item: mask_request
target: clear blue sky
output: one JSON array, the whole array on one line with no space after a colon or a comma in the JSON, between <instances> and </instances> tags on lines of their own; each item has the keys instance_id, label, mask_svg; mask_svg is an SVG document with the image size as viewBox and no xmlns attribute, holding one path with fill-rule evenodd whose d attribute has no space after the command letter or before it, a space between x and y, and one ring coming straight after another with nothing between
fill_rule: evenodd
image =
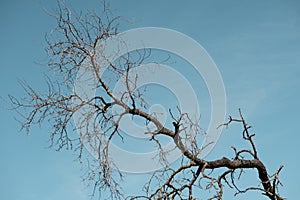
<instances>
[{"instance_id":1,"label":"clear blue sky","mask_svg":"<svg viewBox=\"0 0 300 200\"><path fill-rule=\"evenodd\" d=\"M228 114L237 115L237 108L242 108L248 120L253 126L257 135L256 140L261 158L266 164L270 171L274 171L282 163L285 167L281 174L283 183L282 194L289 199L297 199L299 195L300 163L298 152L300 137L299 129L300 93L300 2L296 0L235 1L231 0L225 1L203 1L193 0L184 2L177 0L162 1L156 0L149 1L131 0L109 0L113 13L126 17L132 21L132 25L127 25L122 28L153 26L170 28L184 33L198 41L209 53L218 66L225 83L227 98L227 106ZM41 129L37 127L32 130L30 136L26 136L24 132L18 132L18 123L13 119L14 113L2 108L8 106L0 99L0 119L1 127L0 154L0 199L15 200L63 200L67 199L80 200L88 199L88 193L80 178L82 174L79 163L73 161L75 157L72 152L66 152L60 153L47 149L48 143L47 128ZM33 0L24 1L10 0L0 0L0 56L1 60L0 69L0 96L5 97L8 93L21 97L22 91L17 79L25 79L38 89L43 89L43 76L44 68L33 62L42 61L45 56L42 46L44 33L49 31L54 25L54 21L43 12L42 7L54 8L56 4L54 0L50 2ZM224 132L210 157L221 157L223 152L230 152L229 146L237 142L240 136L237 128L232 128ZM73 0L71 6L79 10L97 9L98 1L94 0L88 1ZM252 198L251 194L247 196L241 196L237 199Z\"/></svg>"}]
</instances>

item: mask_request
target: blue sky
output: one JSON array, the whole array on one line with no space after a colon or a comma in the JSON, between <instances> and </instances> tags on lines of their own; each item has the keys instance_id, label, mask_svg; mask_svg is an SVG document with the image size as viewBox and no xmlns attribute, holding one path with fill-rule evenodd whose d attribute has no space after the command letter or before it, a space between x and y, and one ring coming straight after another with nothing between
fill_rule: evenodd
<instances>
[{"instance_id":1,"label":"blue sky","mask_svg":"<svg viewBox=\"0 0 300 200\"><path fill-rule=\"evenodd\" d=\"M300 81L299 77L300 73L300 2L296 0L234 1L199 1L193 0L186 2L175 0L171 1L110 0L110 5L114 14L126 17L131 23L122 26L122 31L129 28L150 26L170 28L182 32L199 42L209 53L217 65L223 78L227 96L227 113L236 117L238 107L242 109L249 123L253 125L256 133L256 141L261 159L265 162L270 171L274 171L281 163L285 166L282 172L282 180L284 184L282 191L283 196L289 199L297 199L300 187L298 183L300 176L298 167L300 164L298 152L300 137L298 126L300 118ZM0 172L0 199L23 200L71 199L76 200L86 200L88 192L80 178L82 174L80 165L74 161L75 155L71 152L58 152L47 149L48 143L47 127L41 128L35 127L29 136L22 132L18 132L19 127L17 122L12 118L16 114L3 108L8 106L1 99L0 106L0 120L2 127L1 131L0 150L1 159ZM42 10L42 6L49 8L55 8L55 1L50 2L33 0L24 1L10 0L0 0L0 55L1 59L0 70L0 96L4 97L8 94L22 96L22 90L18 82L19 78L25 80L38 89L43 89L43 73L46 69L34 63L45 58L42 45L44 36L56 23ZM214 158L220 157L224 151L230 155L230 146L240 142L239 128L235 127L224 131L216 147L209 157ZM85 11L100 8L97 0L85 1L74 0L70 5L76 9ZM237 199L252 198L251 194L247 196L241 196ZM139 177L134 177L137 182Z\"/></svg>"}]
</instances>

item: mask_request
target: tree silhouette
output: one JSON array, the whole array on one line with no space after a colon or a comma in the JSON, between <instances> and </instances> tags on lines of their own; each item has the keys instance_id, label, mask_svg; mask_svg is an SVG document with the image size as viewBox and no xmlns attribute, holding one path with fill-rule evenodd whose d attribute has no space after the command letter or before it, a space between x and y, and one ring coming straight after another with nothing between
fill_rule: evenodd
<instances>
[{"instance_id":1,"label":"tree silhouette","mask_svg":"<svg viewBox=\"0 0 300 200\"><path fill-rule=\"evenodd\" d=\"M143 91L137 88L137 81L140 77L133 70L139 68L143 63L147 63L147 59L151 52L146 50L141 50L126 54L119 58L118 62L111 63L107 61L108 78L103 77L100 71L103 63L99 62L101 48L105 48L105 45L99 45L103 41L118 34L118 27L121 19L112 15L106 5L103 6L103 12L99 15L93 12L85 14L72 11L60 1L57 12L50 15L57 21L57 25L46 37L47 46L46 51L49 59L47 65L53 74L46 78L48 92L40 93L27 84L22 82L26 95L22 100L9 95L14 108L23 117L22 128L29 132L32 125L49 122L52 128L50 136L51 144L59 150L66 148L74 149L78 154L79 159L83 162L85 155L84 147L87 143L97 157L89 161L88 171L84 179L93 182L93 195L96 190L103 191L109 191L112 199L124 199L121 187L122 171L118 170L110 153L110 146L114 138L123 139L124 135L120 129L120 122L126 116L137 117L144 122L147 127L152 126L147 133L150 137L149 142L154 142L159 150L158 158L166 166L154 172L144 188L145 195L139 196L128 196L127 199L200 199L199 189L216 191L209 199L222 199L225 185L236 191L236 194L244 193L250 190L256 190L261 192L270 199L275 200L284 199L279 195L278 188L281 184L279 177L282 166L272 175L269 174L264 163L260 160L254 140L255 134L251 133L250 129L240 109L238 118L229 117L228 121L220 126L228 126L233 123L240 123L242 127L242 139L249 143L249 149L237 149L233 146L234 158L224 157L214 160L205 160L199 156L204 147L200 146L196 136L203 132L197 121L193 120L189 113L185 113L179 108L175 111L169 110L169 117L172 121L171 125L166 125L160 121L155 113L151 113L147 110L148 106ZM95 84L98 93L89 99L81 95L74 89L74 85L78 79L78 71L83 68L94 76ZM176 147L182 154L180 165L176 167L168 163L166 156L169 152L164 151L160 138L162 135L172 140ZM250 186L241 190L236 183L242 173L249 168L256 169L258 176L259 186ZM122 78L125 90L117 94L111 88L111 80L117 80ZM91 112L81 114L75 125L72 117L86 108ZM217 170L216 174L213 170Z\"/></svg>"}]
</instances>

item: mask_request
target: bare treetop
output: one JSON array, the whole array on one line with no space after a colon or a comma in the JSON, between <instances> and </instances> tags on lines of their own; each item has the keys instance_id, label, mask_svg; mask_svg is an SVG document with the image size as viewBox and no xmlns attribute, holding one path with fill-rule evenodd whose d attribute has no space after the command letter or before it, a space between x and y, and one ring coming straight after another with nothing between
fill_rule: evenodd
<instances>
[{"instance_id":1,"label":"bare treetop","mask_svg":"<svg viewBox=\"0 0 300 200\"><path fill-rule=\"evenodd\" d=\"M49 14L57 21L57 25L46 37L47 46L46 51L49 59L47 65L52 71L46 79L48 90L42 94L24 82L23 85L26 95L23 99L18 99L10 95L11 102L23 118L21 126L29 132L32 125L49 122L51 126L50 138L51 144L59 150L64 148L73 149L77 152L80 161L88 163L87 172L83 178L93 186L93 196L97 191L104 192L109 192L111 199L200 199L202 190L210 190L214 191L209 199L222 199L225 186L236 191L236 195L252 190L256 190L272 200L278 200L283 199L279 194L278 188L281 184L279 177L282 166L272 175L269 174L265 165L260 159L254 140L254 136L240 109L237 118L229 117L229 121L219 126L228 126L233 123L239 123L242 127L242 140L249 142L249 149L238 149L233 146L233 158L225 156L215 160L205 160L200 156L201 152L207 146L201 146L199 136L207 133L199 126L199 118L193 117L191 113L184 112L179 106L175 109L168 109L168 118L171 123L165 123L160 120L157 113L149 111L149 103L144 94L144 90L138 87L137 82L140 77L136 71L150 61L151 51L146 49L140 50L123 55L114 62L110 62L106 55L100 54L106 49L105 40L118 34L119 17L114 17L105 4L103 8L103 12L99 14L92 12L84 13L72 11L59 0L57 13ZM137 118L143 122L148 132L140 134L148 134L150 142L155 144L158 151L159 162L163 163L165 167L155 171L144 187L144 195L125 197L122 188L123 172L119 170L110 152L112 140L117 139L126 142L125 135L120 129L120 123L127 116ZM244 171L251 168L257 171L259 185L241 188L236 184ZM79 79L94 85L97 92L90 98L79 91L85 88L74 87ZM169 163L167 157L172 151L178 151L182 154L179 167ZM162 148L161 136L169 138L174 147L167 151ZM119 79L122 83L124 90L116 92L113 87ZM83 74L77 74L80 68L92 75L91 79ZM83 149L87 146L93 157L88 156L88 152ZM161 61L157 61L157 65L160 65ZM72 121L75 115L79 116ZM102 74L106 73L106 77Z\"/></svg>"}]
</instances>

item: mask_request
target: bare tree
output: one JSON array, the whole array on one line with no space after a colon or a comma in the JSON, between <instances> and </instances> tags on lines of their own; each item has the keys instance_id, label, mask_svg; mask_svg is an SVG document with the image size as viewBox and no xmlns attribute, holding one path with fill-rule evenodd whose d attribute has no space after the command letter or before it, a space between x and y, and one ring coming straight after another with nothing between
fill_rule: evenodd
<instances>
[{"instance_id":1,"label":"bare tree","mask_svg":"<svg viewBox=\"0 0 300 200\"><path fill-rule=\"evenodd\" d=\"M72 11L59 1L57 13L50 15L56 19L57 25L46 37L47 46L46 50L49 60L47 64L51 73L47 79L48 91L40 93L27 84L22 82L26 95L22 100L10 96L11 102L23 118L22 127L28 131L33 124L41 124L48 121L52 128L50 136L51 145L60 150L64 148L73 149L77 152L79 160L85 161L84 143L88 143L97 155L95 159L89 160L88 169L85 179L93 182L94 194L96 190L103 191L109 190L112 199L124 199L121 188L122 172L117 169L109 153L109 147L113 138L123 139L123 134L119 129L120 122L124 116L128 115L139 118L145 121L145 126L151 124L154 129L149 129L150 141L154 142L160 151L159 155L161 162L166 162L166 167L154 172L149 182L144 185L144 196L129 196L128 199L195 199L200 198L199 189L216 191L210 199L222 199L224 186L231 188L238 194L253 190L259 191L270 199L275 200L284 199L279 195L278 188L281 184L279 177L282 166L272 175L269 174L264 163L260 160L256 146L253 139L255 135L249 131L251 127L247 124L241 111L238 118L229 117L228 122L221 125L226 127L233 123L240 123L242 127L242 139L249 143L249 149L237 149L233 147L233 158L224 157L214 160L205 160L199 157L202 148L198 144L197 137L203 130L199 127L198 122L193 120L188 113L182 112L179 107L176 111L170 110L169 117L172 121L172 125L167 125L158 120L155 114L147 112L147 101L137 86L136 81L139 77L133 73L133 69L140 67L147 59L151 52L146 50L136 51L134 57L130 54L123 55L117 62L109 63L105 67L108 72L108 78L101 75L100 70L103 66L99 61L99 49L106 47L99 44L108 38L118 34L119 17L113 17L108 8L104 5L104 10L100 15L92 12L85 14ZM97 81L95 87L100 93L89 99L79 95L73 88L78 75L78 70L84 67L91 72ZM169 165L165 157L168 153L161 149L160 135L170 138L182 154L180 166ZM235 183L246 169L257 169L259 186L250 186L241 190ZM122 78L124 82L125 90L120 94L115 94L111 87L113 81ZM93 111L86 114L76 122L76 127L73 121L73 116L83 108L87 108ZM121 112L115 112L113 107L118 107Z\"/></svg>"}]
</instances>

